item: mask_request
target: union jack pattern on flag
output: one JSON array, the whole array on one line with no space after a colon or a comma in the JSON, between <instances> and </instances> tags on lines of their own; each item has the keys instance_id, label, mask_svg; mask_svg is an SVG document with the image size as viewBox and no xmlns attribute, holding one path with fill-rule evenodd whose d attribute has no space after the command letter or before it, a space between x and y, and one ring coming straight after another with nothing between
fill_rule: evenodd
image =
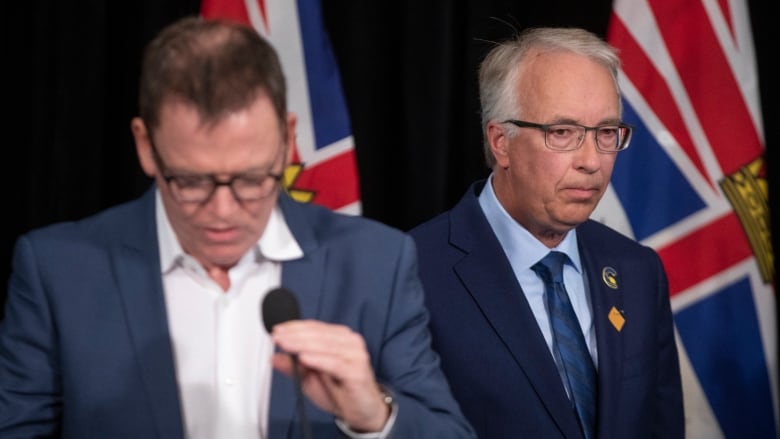
<instances>
[{"instance_id":1,"label":"union jack pattern on flag","mask_svg":"<svg viewBox=\"0 0 780 439\"><path fill-rule=\"evenodd\" d=\"M341 85L338 68L324 27L319 0L202 0L201 15L206 18L227 18L251 25L275 47L280 58L288 85L288 109L298 116L297 132L297 149L292 165L285 170L284 185L290 195L298 201L316 203L345 213L360 214L361 210L358 175L351 127Z\"/></svg>"},{"instance_id":2,"label":"union jack pattern on flag","mask_svg":"<svg viewBox=\"0 0 780 439\"><path fill-rule=\"evenodd\" d=\"M610 188L593 217L658 250L668 274L682 373L688 438L778 438L777 327L774 262L771 246L764 143L754 51L747 6L745 0L614 0L607 40L621 51L622 66L620 84L623 95L625 121L635 126L631 147L618 156Z\"/></svg>"}]
</instances>

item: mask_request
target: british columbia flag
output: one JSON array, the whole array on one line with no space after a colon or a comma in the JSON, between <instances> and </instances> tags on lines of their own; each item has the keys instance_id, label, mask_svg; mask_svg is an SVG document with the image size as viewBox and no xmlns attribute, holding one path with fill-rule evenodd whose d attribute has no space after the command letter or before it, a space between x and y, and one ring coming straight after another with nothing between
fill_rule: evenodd
<instances>
[{"instance_id":1,"label":"british columbia flag","mask_svg":"<svg viewBox=\"0 0 780 439\"><path fill-rule=\"evenodd\" d=\"M338 69L322 19L320 0L202 0L201 15L207 18L226 18L239 21L252 26L277 49L286 78L288 89L288 109L297 115L297 150L292 165L285 170L284 183L288 193L298 201L315 203L346 213L361 214L359 182L351 127Z\"/></svg>"},{"instance_id":2,"label":"british columbia flag","mask_svg":"<svg viewBox=\"0 0 780 439\"><path fill-rule=\"evenodd\" d=\"M624 119L635 127L632 145L618 157L610 190L593 216L659 251L668 275L683 377L687 438L778 438L777 326L774 261L771 247L764 143L754 51L746 0L615 0L608 33L608 41L619 49L623 64L620 81L624 104Z\"/></svg>"}]
</instances>

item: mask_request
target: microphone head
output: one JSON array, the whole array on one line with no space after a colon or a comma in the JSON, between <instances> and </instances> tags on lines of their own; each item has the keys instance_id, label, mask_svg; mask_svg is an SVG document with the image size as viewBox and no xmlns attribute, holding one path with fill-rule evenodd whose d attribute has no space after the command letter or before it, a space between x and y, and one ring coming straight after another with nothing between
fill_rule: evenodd
<instances>
[{"instance_id":1,"label":"microphone head","mask_svg":"<svg viewBox=\"0 0 780 439\"><path fill-rule=\"evenodd\" d=\"M262 302L262 319L267 332L271 332L274 325L285 322L289 320L295 320L300 318L300 311L298 302L296 296L289 290L280 286L268 292Z\"/></svg>"}]
</instances>

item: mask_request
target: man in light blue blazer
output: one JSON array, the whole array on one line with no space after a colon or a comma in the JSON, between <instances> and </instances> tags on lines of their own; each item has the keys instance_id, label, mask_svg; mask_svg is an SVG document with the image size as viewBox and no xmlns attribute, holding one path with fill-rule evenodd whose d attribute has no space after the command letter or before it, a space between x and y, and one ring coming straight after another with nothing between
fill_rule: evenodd
<instances>
[{"instance_id":1,"label":"man in light blue blazer","mask_svg":"<svg viewBox=\"0 0 780 439\"><path fill-rule=\"evenodd\" d=\"M413 241L401 232L372 221L293 201L280 188L281 175L295 148L295 116L287 112L284 78L274 50L251 28L228 22L186 18L164 29L145 51L139 101L140 114L131 124L141 166L156 183L138 199L80 221L52 225L21 236L16 243L4 321L0 322L0 437L133 438L475 438L450 391L431 345ZM267 292L281 286L293 292L301 306L301 318L279 323L268 334L259 310ZM304 396L299 399L292 378L297 370Z\"/></svg>"},{"instance_id":2,"label":"man in light blue blazer","mask_svg":"<svg viewBox=\"0 0 780 439\"><path fill-rule=\"evenodd\" d=\"M599 438L683 438L684 424L681 383L667 281L662 263L656 252L589 218L608 185L616 156L630 144L631 127L623 123L617 77L619 61L613 49L595 35L580 29L541 28L527 30L515 39L496 45L482 63L479 74L486 160L492 171L488 179L474 183L455 207L410 231L417 243L433 341L457 400L479 437L494 439ZM552 251L564 254L563 287L549 287L537 272L538 264ZM574 315L572 331L558 331L555 323L564 320L549 295L557 294L570 303ZM586 363L595 374L571 372L587 370ZM571 361L576 350L582 362Z\"/></svg>"}]
</instances>

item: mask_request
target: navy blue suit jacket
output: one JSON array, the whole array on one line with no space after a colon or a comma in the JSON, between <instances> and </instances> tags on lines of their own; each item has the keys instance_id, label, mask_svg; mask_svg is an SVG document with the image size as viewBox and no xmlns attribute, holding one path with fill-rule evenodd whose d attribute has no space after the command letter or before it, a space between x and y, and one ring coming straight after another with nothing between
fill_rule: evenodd
<instances>
[{"instance_id":1,"label":"navy blue suit jacket","mask_svg":"<svg viewBox=\"0 0 780 439\"><path fill-rule=\"evenodd\" d=\"M453 209L411 230L416 241L420 258L420 272L426 292L426 303L430 312L434 347L441 356L443 369L464 413L482 439L546 438L582 438L581 433L547 345L504 252L478 204L478 195L485 183L481 181L473 185ZM577 228L579 250L589 284L598 349L598 437L602 439L651 438L682 438L685 431L680 376L666 276L656 252L596 222L588 221ZM605 267L612 267L617 274L617 289L610 288L601 276ZM619 331L608 319L613 308L621 313L626 322Z\"/></svg>"},{"instance_id":2,"label":"navy blue suit jacket","mask_svg":"<svg viewBox=\"0 0 780 439\"><path fill-rule=\"evenodd\" d=\"M0 322L0 437L133 438L183 438L183 424L163 294L155 220L154 190L149 190L143 197L81 221L53 225L22 236L16 244L4 322ZM474 437L441 372L437 355L432 351L413 241L406 235L368 219L336 214L319 206L298 204L282 194L279 203L290 229L304 252L303 258L282 264L282 285L297 294L303 317L348 325L363 335L377 379L393 391L399 407L394 437L420 439ZM295 394L291 378L274 371L268 428L270 439L301 437L295 415ZM331 416L307 402L307 413L315 439L343 437Z\"/></svg>"}]
</instances>

